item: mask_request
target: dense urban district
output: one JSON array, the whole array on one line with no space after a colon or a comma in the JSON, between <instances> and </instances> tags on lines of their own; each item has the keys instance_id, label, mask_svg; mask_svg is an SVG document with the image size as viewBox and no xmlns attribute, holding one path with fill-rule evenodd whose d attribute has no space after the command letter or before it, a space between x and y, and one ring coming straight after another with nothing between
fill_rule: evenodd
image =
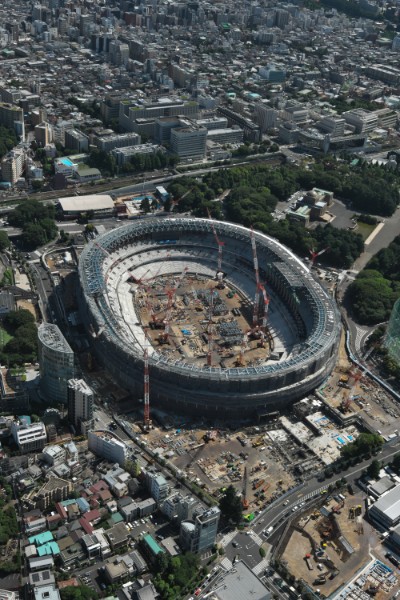
<instances>
[{"instance_id":1,"label":"dense urban district","mask_svg":"<svg viewBox=\"0 0 400 600\"><path fill-rule=\"evenodd\" d=\"M158 0L14 0L0 3L0 592L1 600L298 600L394 600L400 596L400 15L399 5L388 0L324 0L223 2Z\"/></svg>"}]
</instances>

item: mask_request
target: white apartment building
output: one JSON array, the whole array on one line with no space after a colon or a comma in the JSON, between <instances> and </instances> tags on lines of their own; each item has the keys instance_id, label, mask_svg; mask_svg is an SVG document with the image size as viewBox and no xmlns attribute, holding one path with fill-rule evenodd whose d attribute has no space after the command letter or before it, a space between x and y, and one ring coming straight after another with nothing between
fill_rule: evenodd
<instances>
[{"instance_id":1,"label":"white apartment building","mask_svg":"<svg viewBox=\"0 0 400 600\"><path fill-rule=\"evenodd\" d=\"M68 418L77 430L86 435L89 430L93 428L94 424L93 419L93 415L94 393L87 383L82 379L69 379L67 386L67 394Z\"/></svg>"},{"instance_id":2,"label":"white apartment building","mask_svg":"<svg viewBox=\"0 0 400 600\"><path fill-rule=\"evenodd\" d=\"M66 455L66 450L61 446L51 445L44 448L43 453L43 458L48 464L52 466L56 466L65 463Z\"/></svg>"},{"instance_id":3,"label":"white apartment building","mask_svg":"<svg viewBox=\"0 0 400 600\"><path fill-rule=\"evenodd\" d=\"M11 428L11 433L13 438L21 452L29 452L42 450L47 440L45 425L41 422L29 424L26 420L22 419L21 420L13 422Z\"/></svg>"},{"instance_id":4,"label":"white apartment building","mask_svg":"<svg viewBox=\"0 0 400 600\"><path fill-rule=\"evenodd\" d=\"M14 184L22 174L24 170L25 162L25 156L23 150L11 150L3 160L1 164L2 180Z\"/></svg>"},{"instance_id":5,"label":"white apartment building","mask_svg":"<svg viewBox=\"0 0 400 600\"><path fill-rule=\"evenodd\" d=\"M109 433L101 432L89 431L88 436L88 449L98 456L103 458L112 463L117 463L122 466L126 462L128 455L127 446L123 442L116 439Z\"/></svg>"}]
</instances>

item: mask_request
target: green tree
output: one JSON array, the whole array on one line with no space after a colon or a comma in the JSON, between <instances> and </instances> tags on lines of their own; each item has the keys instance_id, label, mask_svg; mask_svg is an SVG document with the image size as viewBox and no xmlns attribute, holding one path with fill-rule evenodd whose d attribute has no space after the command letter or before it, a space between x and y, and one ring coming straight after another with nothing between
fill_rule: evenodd
<instances>
[{"instance_id":1,"label":"green tree","mask_svg":"<svg viewBox=\"0 0 400 600\"><path fill-rule=\"evenodd\" d=\"M10 243L7 233L4 231L0 231L0 251L2 252L9 247Z\"/></svg>"},{"instance_id":2,"label":"green tree","mask_svg":"<svg viewBox=\"0 0 400 600\"><path fill-rule=\"evenodd\" d=\"M235 489L231 484L225 491L220 501L219 505L222 515L228 520L232 521L235 525L239 524L242 519L243 510L242 509L242 503L240 498L237 494Z\"/></svg>"},{"instance_id":3,"label":"green tree","mask_svg":"<svg viewBox=\"0 0 400 600\"><path fill-rule=\"evenodd\" d=\"M147 196L141 201L140 206L140 210L145 213L147 214L147 213L151 212L151 208L149 199Z\"/></svg>"},{"instance_id":4,"label":"green tree","mask_svg":"<svg viewBox=\"0 0 400 600\"><path fill-rule=\"evenodd\" d=\"M77 587L73 586L68 586L60 590L61 600L89 600L98 598L98 594L94 590L87 586L82 585Z\"/></svg>"},{"instance_id":5,"label":"green tree","mask_svg":"<svg viewBox=\"0 0 400 600\"><path fill-rule=\"evenodd\" d=\"M374 459L370 464L367 469L367 473L371 478L376 479L379 477L379 473L381 468L381 464L378 460Z\"/></svg>"}]
</instances>

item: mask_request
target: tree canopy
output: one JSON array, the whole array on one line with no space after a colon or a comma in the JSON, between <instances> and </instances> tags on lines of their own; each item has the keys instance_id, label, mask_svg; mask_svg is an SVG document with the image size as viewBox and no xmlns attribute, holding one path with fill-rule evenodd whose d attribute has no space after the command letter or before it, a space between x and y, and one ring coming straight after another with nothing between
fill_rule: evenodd
<instances>
[{"instance_id":1,"label":"tree canopy","mask_svg":"<svg viewBox=\"0 0 400 600\"><path fill-rule=\"evenodd\" d=\"M56 237L58 232L54 219L55 215L55 208L53 204L47 204L41 203L35 200L27 200L17 206L15 210L10 213L9 218L9 222L11 226L19 227L23 230L22 239L24 246L28 249L32 249L44 245Z\"/></svg>"},{"instance_id":2,"label":"tree canopy","mask_svg":"<svg viewBox=\"0 0 400 600\"><path fill-rule=\"evenodd\" d=\"M77 587L73 586L68 586L61 589L60 592L61 600L89 600L98 598L98 594L94 590L87 586L82 585Z\"/></svg>"},{"instance_id":3,"label":"tree canopy","mask_svg":"<svg viewBox=\"0 0 400 600\"><path fill-rule=\"evenodd\" d=\"M199 558L193 553L187 552L185 554L173 557L168 556L164 553L160 553L157 557L156 568L157 574L154 579L154 583L158 592L163 600L173 600L185 597L194 584L199 568Z\"/></svg>"},{"instance_id":4,"label":"tree canopy","mask_svg":"<svg viewBox=\"0 0 400 600\"><path fill-rule=\"evenodd\" d=\"M222 514L227 520L231 521L236 525L240 523L242 519L242 515L243 511L242 506L242 502L235 489L231 484L225 491L220 501L219 506Z\"/></svg>"},{"instance_id":5,"label":"tree canopy","mask_svg":"<svg viewBox=\"0 0 400 600\"><path fill-rule=\"evenodd\" d=\"M15 132L13 128L8 128L0 124L0 159L17 144L17 138Z\"/></svg>"},{"instance_id":6,"label":"tree canopy","mask_svg":"<svg viewBox=\"0 0 400 600\"><path fill-rule=\"evenodd\" d=\"M358 274L356 280L350 284L347 293L352 309L354 318L361 324L372 325L386 321L389 317L394 303L400 296L400 235L388 247L381 250L370 260L365 269Z\"/></svg>"},{"instance_id":7,"label":"tree canopy","mask_svg":"<svg viewBox=\"0 0 400 600\"><path fill-rule=\"evenodd\" d=\"M37 329L34 317L30 311L23 309L9 312L5 317L3 321L3 325L7 332L12 337L5 345L0 355L1 362L10 365L17 364L21 364L35 360L37 356Z\"/></svg>"},{"instance_id":8,"label":"tree canopy","mask_svg":"<svg viewBox=\"0 0 400 600\"><path fill-rule=\"evenodd\" d=\"M355 441L350 443L346 445L341 448L341 453L342 457L347 459L364 455L368 455L375 451L379 451L383 444L383 439L380 435L376 434L365 433L361 433Z\"/></svg>"}]
</instances>

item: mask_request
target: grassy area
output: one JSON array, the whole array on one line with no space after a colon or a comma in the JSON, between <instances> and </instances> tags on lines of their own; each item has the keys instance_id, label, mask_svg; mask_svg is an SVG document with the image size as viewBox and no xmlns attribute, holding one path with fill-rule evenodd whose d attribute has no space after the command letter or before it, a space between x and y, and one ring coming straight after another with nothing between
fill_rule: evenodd
<instances>
[{"instance_id":1,"label":"grassy area","mask_svg":"<svg viewBox=\"0 0 400 600\"><path fill-rule=\"evenodd\" d=\"M8 341L12 339L12 336L7 333L1 326L0 328L0 348L2 351L5 345L6 345Z\"/></svg>"},{"instance_id":2,"label":"grassy area","mask_svg":"<svg viewBox=\"0 0 400 600\"><path fill-rule=\"evenodd\" d=\"M368 224L358 221L356 230L355 231L356 233L360 233L362 236L364 241L366 240L375 228L376 228L377 224Z\"/></svg>"},{"instance_id":3,"label":"grassy area","mask_svg":"<svg viewBox=\"0 0 400 600\"><path fill-rule=\"evenodd\" d=\"M13 273L12 269L8 268L4 271L2 282L3 285L12 285L14 284L14 280Z\"/></svg>"}]
</instances>

